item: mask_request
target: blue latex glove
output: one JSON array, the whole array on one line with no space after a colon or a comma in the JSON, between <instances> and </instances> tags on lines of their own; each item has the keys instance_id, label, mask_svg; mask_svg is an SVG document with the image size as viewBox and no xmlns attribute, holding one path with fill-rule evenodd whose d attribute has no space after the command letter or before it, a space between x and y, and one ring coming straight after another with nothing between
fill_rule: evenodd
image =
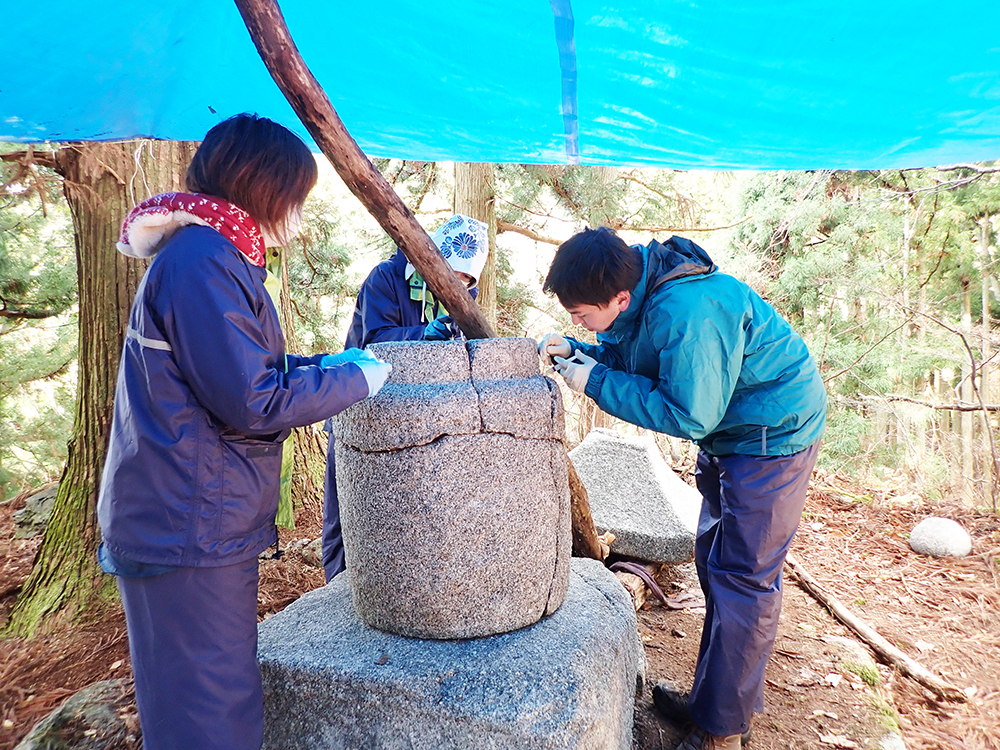
<instances>
[{"instance_id":1,"label":"blue latex glove","mask_svg":"<svg viewBox=\"0 0 1000 750\"><path fill-rule=\"evenodd\" d=\"M428 324L425 329L423 335L423 340L430 341L447 341L455 338L455 332L452 326L453 320L451 316L447 315L440 315Z\"/></svg>"},{"instance_id":2,"label":"blue latex glove","mask_svg":"<svg viewBox=\"0 0 1000 750\"><path fill-rule=\"evenodd\" d=\"M368 385L369 390L368 397L374 396L383 386L392 370L392 364L373 358L371 359L364 359L355 361L355 364L362 370Z\"/></svg>"},{"instance_id":3,"label":"blue latex glove","mask_svg":"<svg viewBox=\"0 0 1000 750\"><path fill-rule=\"evenodd\" d=\"M569 359L558 356L554 357L554 368L565 380L568 386L573 390L580 393L584 393L592 370L597 363L597 360L585 354L579 348L575 353L573 358Z\"/></svg>"},{"instance_id":4,"label":"blue latex glove","mask_svg":"<svg viewBox=\"0 0 1000 750\"><path fill-rule=\"evenodd\" d=\"M327 368L351 362L355 362L363 360L375 360L375 357L366 350L355 348L349 348L337 354L332 355L328 354L322 357L320 363L320 367Z\"/></svg>"}]
</instances>

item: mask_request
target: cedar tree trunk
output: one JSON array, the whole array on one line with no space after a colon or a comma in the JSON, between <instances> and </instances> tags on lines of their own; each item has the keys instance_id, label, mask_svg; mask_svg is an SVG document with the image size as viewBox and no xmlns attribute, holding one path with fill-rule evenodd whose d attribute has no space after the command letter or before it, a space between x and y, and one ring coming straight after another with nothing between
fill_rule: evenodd
<instances>
[{"instance_id":1,"label":"cedar tree trunk","mask_svg":"<svg viewBox=\"0 0 1000 750\"><path fill-rule=\"evenodd\" d=\"M134 203L156 193L180 189L180 181L197 144L150 141L135 141L119 143L79 143L60 149L56 155L57 169L64 179L64 190L74 221L79 291L79 348L76 416L53 513L29 576L12 611L7 629L10 634L29 635L40 627L70 621L107 596L115 596L113 578L102 573L95 559L100 536L96 515L96 505L112 416L119 358L133 296L147 264L121 255L115 247L122 221Z\"/></svg>"}]
</instances>

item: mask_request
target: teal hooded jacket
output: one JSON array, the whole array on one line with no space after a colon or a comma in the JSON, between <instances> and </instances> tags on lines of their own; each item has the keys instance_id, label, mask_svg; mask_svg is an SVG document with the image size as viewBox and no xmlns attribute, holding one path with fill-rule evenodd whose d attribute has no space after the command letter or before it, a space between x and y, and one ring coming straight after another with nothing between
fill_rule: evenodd
<instances>
[{"instance_id":1,"label":"teal hooded jacket","mask_svg":"<svg viewBox=\"0 0 1000 750\"><path fill-rule=\"evenodd\" d=\"M568 338L572 346L597 359L584 391L601 409L629 423L696 442L709 455L789 456L818 442L825 430L826 390L804 342L787 321L745 283L719 272L707 253L692 241L674 236L663 245L654 240L647 247L633 246L643 257L645 273L631 294L631 302L594 346Z\"/></svg>"}]
</instances>

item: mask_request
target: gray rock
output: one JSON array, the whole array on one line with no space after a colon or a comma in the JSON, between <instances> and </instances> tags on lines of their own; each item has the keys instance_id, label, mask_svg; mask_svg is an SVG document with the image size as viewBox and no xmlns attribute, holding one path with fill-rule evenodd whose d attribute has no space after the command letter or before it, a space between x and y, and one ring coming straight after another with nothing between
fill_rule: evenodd
<instances>
[{"instance_id":1,"label":"gray rock","mask_svg":"<svg viewBox=\"0 0 1000 750\"><path fill-rule=\"evenodd\" d=\"M571 548L571 524L562 403L554 383L540 375L534 341L527 339L493 339L463 343L432 344L412 342L372 345L372 352L393 364L393 371L380 393L344 411L332 421L336 442L337 478L347 566L358 613L369 625L398 634L426 638L470 638L497 634L526 626L558 608L566 592Z\"/></svg>"},{"instance_id":2,"label":"gray rock","mask_svg":"<svg viewBox=\"0 0 1000 750\"><path fill-rule=\"evenodd\" d=\"M537 345L532 338L492 338L467 341L471 371L471 378L475 381L514 378L530 378L540 375Z\"/></svg>"},{"instance_id":3,"label":"gray rock","mask_svg":"<svg viewBox=\"0 0 1000 750\"><path fill-rule=\"evenodd\" d=\"M547 378L534 377L529 379L484 380L473 381L478 393L483 432L503 433L522 438L562 441L565 434L564 415L560 391L554 382Z\"/></svg>"},{"instance_id":4,"label":"gray rock","mask_svg":"<svg viewBox=\"0 0 1000 750\"><path fill-rule=\"evenodd\" d=\"M569 454L588 492L591 513L599 533L610 531L616 536L610 547L613 553L655 562L678 563L692 559L701 501L700 493L677 476L666 463L652 437L623 437L612 431L598 428L591 431L580 445Z\"/></svg>"},{"instance_id":5,"label":"gray rock","mask_svg":"<svg viewBox=\"0 0 1000 750\"><path fill-rule=\"evenodd\" d=\"M879 742L879 750L907 750L907 747L900 733L893 731L885 735Z\"/></svg>"},{"instance_id":6,"label":"gray rock","mask_svg":"<svg viewBox=\"0 0 1000 750\"><path fill-rule=\"evenodd\" d=\"M571 539L565 452L561 443L484 434L472 436L446 436L430 445L383 453L363 453L337 442L336 456L346 563L359 614L372 626L404 635L428 638L468 638L504 632L529 625L559 606L565 594Z\"/></svg>"},{"instance_id":7,"label":"gray rock","mask_svg":"<svg viewBox=\"0 0 1000 750\"><path fill-rule=\"evenodd\" d=\"M918 523L910 533L909 542L911 548L914 552L935 557L944 557L948 556L963 557L969 554L972 548L972 540L967 531L958 523L950 519L938 517L928 517Z\"/></svg>"},{"instance_id":8,"label":"gray rock","mask_svg":"<svg viewBox=\"0 0 1000 750\"><path fill-rule=\"evenodd\" d=\"M409 341L376 343L369 345L368 350L377 357L394 365L388 382L395 384L419 384L444 383L471 380L470 361L466 344L460 341L442 342L425 342Z\"/></svg>"},{"instance_id":9,"label":"gray rock","mask_svg":"<svg viewBox=\"0 0 1000 750\"><path fill-rule=\"evenodd\" d=\"M19 539L32 538L43 534L52 513L59 487L58 482L32 495L27 498L25 507L13 513L13 519L15 523L14 538Z\"/></svg>"},{"instance_id":10,"label":"gray rock","mask_svg":"<svg viewBox=\"0 0 1000 750\"><path fill-rule=\"evenodd\" d=\"M338 445L343 444L366 452L389 451L430 443L444 435L476 434L483 428L477 392L469 381L417 384L391 382L395 369L377 396L357 403L333 418L332 422Z\"/></svg>"},{"instance_id":11,"label":"gray rock","mask_svg":"<svg viewBox=\"0 0 1000 750\"><path fill-rule=\"evenodd\" d=\"M134 687L131 679L121 679L95 683L77 692L33 728L14 750L136 750L141 750L142 745L140 725L134 697Z\"/></svg>"},{"instance_id":12,"label":"gray rock","mask_svg":"<svg viewBox=\"0 0 1000 750\"><path fill-rule=\"evenodd\" d=\"M565 604L553 615L513 633L463 641L424 641L385 633L368 626L356 615L344 576L304 596L260 625L259 653L265 694L265 749L398 750L417 748L432 750L630 750L635 692L644 672L645 662L630 598L611 573L596 561L574 559Z\"/></svg>"},{"instance_id":13,"label":"gray rock","mask_svg":"<svg viewBox=\"0 0 1000 750\"><path fill-rule=\"evenodd\" d=\"M318 537L303 546L300 552L300 556L304 563L312 567L323 568L322 551L322 537Z\"/></svg>"}]
</instances>

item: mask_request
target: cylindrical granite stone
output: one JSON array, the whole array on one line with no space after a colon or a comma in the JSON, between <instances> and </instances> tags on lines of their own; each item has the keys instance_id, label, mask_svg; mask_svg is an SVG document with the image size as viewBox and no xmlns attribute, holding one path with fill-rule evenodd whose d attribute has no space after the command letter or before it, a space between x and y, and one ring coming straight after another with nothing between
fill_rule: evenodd
<instances>
[{"instance_id":1,"label":"cylindrical granite stone","mask_svg":"<svg viewBox=\"0 0 1000 750\"><path fill-rule=\"evenodd\" d=\"M498 339L471 343L463 365L455 355L467 351L464 344L381 343L376 354L394 364L390 379L377 396L347 410L335 419L337 478L348 575L357 612L370 626L405 636L442 639L473 638L506 632L530 625L559 608L568 586L571 533L563 416L558 390L539 374L534 342L529 339Z\"/></svg>"}]
</instances>

